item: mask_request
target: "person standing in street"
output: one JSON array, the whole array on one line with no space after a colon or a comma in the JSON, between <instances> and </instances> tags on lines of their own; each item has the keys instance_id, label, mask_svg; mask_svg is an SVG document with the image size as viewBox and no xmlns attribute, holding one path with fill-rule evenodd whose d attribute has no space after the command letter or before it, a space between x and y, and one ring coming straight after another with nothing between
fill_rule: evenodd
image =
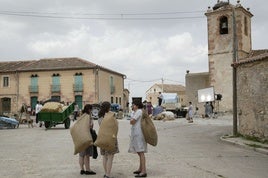
<instances>
[{"instance_id":1,"label":"person standing in street","mask_svg":"<svg viewBox=\"0 0 268 178\"><path fill-rule=\"evenodd\" d=\"M79 107L77 103L74 103L74 121L77 120L78 113L79 111Z\"/></svg>"},{"instance_id":2,"label":"person standing in street","mask_svg":"<svg viewBox=\"0 0 268 178\"><path fill-rule=\"evenodd\" d=\"M153 106L152 106L151 102L147 102L146 108L147 110L148 115L151 115L152 114L152 110Z\"/></svg>"},{"instance_id":3,"label":"person standing in street","mask_svg":"<svg viewBox=\"0 0 268 178\"><path fill-rule=\"evenodd\" d=\"M193 123L193 114L194 114L192 102L189 102L188 113L189 120L188 123Z\"/></svg>"},{"instance_id":4,"label":"person standing in street","mask_svg":"<svg viewBox=\"0 0 268 178\"><path fill-rule=\"evenodd\" d=\"M212 115L212 105L208 102L206 102L205 106L204 104L205 110L205 116L206 118L210 118Z\"/></svg>"},{"instance_id":5,"label":"person standing in street","mask_svg":"<svg viewBox=\"0 0 268 178\"><path fill-rule=\"evenodd\" d=\"M93 145L91 145L82 152L79 153L79 158L80 172L81 176L83 174L90 175L94 175L97 173L90 169L90 156L93 156ZM89 117L88 134L90 134L90 129L93 129L94 124L93 120L90 115L92 109L92 105L88 104L86 104L83 109L81 119L87 118Z\"/></svg>"},{"instance_id":6,"label":"person standing in street","mask_svg":"<svg viewBox=\"0 0 268 178\"><path fill-rule=\"evenodd\" d=\"M42 105L40 101L37 101L37 103L35 107L36 121L36 125L38 122L39 124L39 127L42 127L42 121L40 121L40 124L39 121L39 117L38 119L39 115L40 110L41 112L42 106Z\"/></svg>"},{"instance_id":7,"label":"person standing in street","mask_svg":"<svg viewBox=\"0 0 268 178\"><path fill-rule=\"evenodd\" d=\"M139 157L139 168L135 171L132 173L137 175L134 176L136 177L147 177L146 168L146 164L145 153L147 153L147 144L144 138L144 136L141 127L142 112L143 104L139 101L133 101L132 109L133 111L131 115L130 124L132 125L131 130L130 143L128 152L131 153L137 153Z\"/></svg>"},{"instance_id":8,"label":"person standing in street","mask_svg":"<svg viewBox=\"0 0 268 178\"><path fill-rule=\"evenodd\" d=\"M214 107L212 102L210 102L211 114L212 116L214 112Z\"/></svg>"},{"instance_id":9,"label":"person standing in street","mask_svg":"<svg viewBox=\"0 0 268 178\"><path fill-rule=\"evenodd\" d=\"M105 173L103 177L106 178L112 178L111 176L111 172L113 161L114 155L117 153L119 153L119 150L117 137L116 136L115 145L115 149L111 151L101 148L100 152L103 158L103 166ZM110 110L111 108L111 104L108 102L106 101L102 103L101 106L100 110L98 114L99 117L98 122L101 127L101 125L103 120L107 119L106 117L105 119L105 114L111 112ZM117 124L118 126L118 122L114 116L114 120ZM111 125L110 126L111 128Z\"/></svg>"},{"instance_id":10,"label":"person standing in street","mask_svg":"<svg viewBox=\"0 0 268 178\"><path fill-rule=\"evenodd\" d=\"M161 92L159 92L158 101L158 105L161 106L163 98L163 96Z\"/></svg>"}]
</instances>

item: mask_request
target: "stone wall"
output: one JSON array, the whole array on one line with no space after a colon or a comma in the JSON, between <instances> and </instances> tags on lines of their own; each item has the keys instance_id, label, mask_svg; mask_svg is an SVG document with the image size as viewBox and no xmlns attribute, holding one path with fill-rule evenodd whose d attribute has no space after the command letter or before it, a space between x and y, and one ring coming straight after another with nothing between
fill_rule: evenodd
<instances>
[{"instance_id":1,"label":"stone wall","mask_svg":"<svg viewBox=\"0 0 268 178\"><path fill-rule=\"evenodd\" d=\"M187 104L191 101L194 107L198 107L199 109L199 111L197 111L201 114L204 114L204 103L198 103L198 90L210 87L209 82L209 74L206 72L202 73L190 73L186 74L185 78L186 86L187 105L187 106L190 104Z\"/></svg>"},{"instance_id":2,"label":"stone wall","mask_svg":"<svg viewBox=\"0 0 268 178\"><path fill-rule=\"evenodd\" d=\"M238 112L239 128L239 132L243 135L260 138L263 139L268 140L268 91L268 59L265 60L252 62L239 65L237 69L237 94Z\"/></svg>"}]
</instances>

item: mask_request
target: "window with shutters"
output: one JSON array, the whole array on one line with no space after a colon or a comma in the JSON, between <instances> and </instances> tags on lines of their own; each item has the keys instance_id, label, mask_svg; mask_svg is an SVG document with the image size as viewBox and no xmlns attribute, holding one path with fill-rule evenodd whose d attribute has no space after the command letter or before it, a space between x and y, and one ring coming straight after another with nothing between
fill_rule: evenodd
<instances>
[{"instance_id":1,"label":"window with shutters","mask_svg":"<svg viewBox=\"0 0 268 178\"><path fill-rule=\"evenodd\" d=\"M77 92L82 92L83 90L83 78L82 73L76 73L74 77L74 91Z\"/></svg>"},{"instance_id":2,"label":"window with shutters","mask_svg":"<svg viewBox=\"0 0 268 178\"><path fill-rule=\"evenodd\" d=\"M53 74L52 77L52 83L51 92L60 92L60 75L58 74Z\"/></svg>"},{"instance_id":3,"label":"window with shutters","mask_svg":"<svg viewBox=\"0 0 268 178\"><path fill-rule=\"evenodd\" d=\"M2 86L5 87L9 87L10 83L10 81L9 76L3 76L2 80L3 78L3 82Z\"/></svg>"}]
</instances>

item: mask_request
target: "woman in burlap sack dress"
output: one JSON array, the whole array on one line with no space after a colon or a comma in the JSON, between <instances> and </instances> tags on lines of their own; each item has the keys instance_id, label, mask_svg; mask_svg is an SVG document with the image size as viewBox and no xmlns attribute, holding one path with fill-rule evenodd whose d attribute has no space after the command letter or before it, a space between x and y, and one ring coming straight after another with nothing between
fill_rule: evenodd
<instances>
[{"instance_id":1,"label":"woman in burlap sack dress","mask_svg":"<svg viewBox=\"0 0 268 178\"><path fill-rule=\"evenodd\" d=\"M94 175L97 173L90 169L90 156L93 156L93 146L91 145L84 151L79 153L79 163L81 171L80 172L81 176L83 174L90 175ZM93 128L93 120L90 115L92 109L92 105L88 104L86 104L82 112L83 116L84 114L88 116L86 117L90 117L89 127L88 130L88 134L90 134L90 128ZM84 169L85 166L85 171Z\"/></svg>"},{"instance_id":2,"label":"woman in burlap sack dress","mask_svg":"<svg viewBox=\"0 0 268 178\"><path fill-rule=\"evenodd\" d=\"M113 151L109 151L101 148L100 151L100 152L103 157L103 166L105 173L103 177L106 178L112 178L111 175L111 171L113 162L114 154L119 153L118 141L116 137L115 145L115 149ZM99 117L98 122L100 126L104 118L105 114L110 112L111 104L108 102L106 101L101 104L101 107L98 115ZM115 117L114 118L118 126L118 123Z\"/></svg>"},{"instance_id":3,"label":"woman in burlap sack dress","mask_svg":"<svg viewBox=\"0 0 268 178\"><path fill-rule=\"evenodd\" d=\"M131 132L130 140L130 144L128 152L131 153L137 153L139 157L140 163L139 168L135 171L132 173L137 175L134 176L137 177L147 177L146 169L146 165L145 154L143 154L147 152L147 144L144 138L144 136L141 127L142 112L143 104L139 101L133 101L132 107L133 113L132 112L131 117L130 124L132 125Z\"/></svg>"}]
</instances>

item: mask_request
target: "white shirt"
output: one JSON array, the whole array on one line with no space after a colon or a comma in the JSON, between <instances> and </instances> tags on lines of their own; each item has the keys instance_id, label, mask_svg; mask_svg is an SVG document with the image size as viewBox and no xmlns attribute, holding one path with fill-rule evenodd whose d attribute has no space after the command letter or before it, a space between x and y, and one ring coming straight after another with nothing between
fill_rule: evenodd
<instances>
[{"instance_id":1,"label":"white shirt","mask_svg":"<svg viewBox=\"0 0 268 178\"><path fill-rule=\"evenodd\" d=\"M35 110L36 114L40 112L42 108L42 105L40 104L36 104Z\"/></svg>"}]
</instances>

